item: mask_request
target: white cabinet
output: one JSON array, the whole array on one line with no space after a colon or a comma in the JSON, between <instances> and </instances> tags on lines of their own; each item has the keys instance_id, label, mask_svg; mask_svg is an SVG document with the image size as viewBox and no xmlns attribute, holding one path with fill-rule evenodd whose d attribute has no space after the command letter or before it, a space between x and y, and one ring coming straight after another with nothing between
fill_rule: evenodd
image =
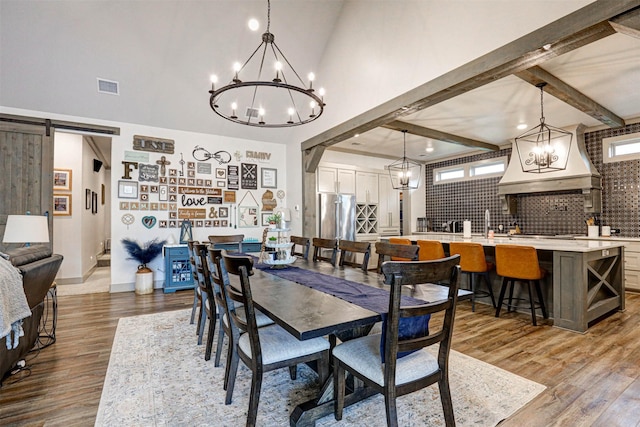
<instances>
[{"instance_id":1,"label":"white cabinet","mask_svg":"<svg viewBox=\"0 0 640 427\"><path fill-rule=\"evenodd\" d=\"M392 187L390 178L388 174L377 174L379 193L378 214L379 234L399 234L400 228L400 192Z\"/></svg>"},{"instance_id":2,"label":"white cabinet","mask_svg":"<svg viewBox=\"0 0 640 427\"><path fill-rule=\"evenodd\" d=\"M378 174L369 172L364 172L358 171L356 174L356 203L376 204L379 201Z\"/></svg>"},{"instance_id":3,"label":"white cabinet","mask_svg":"<svg viewBox=\"0 0 640 427\"><path fill-rule=\"evenodd\" d=\"M354 170L341 169L321 166L319 166L317 170L317 191L327 193L356 194L356 176Z\"/></svg>"},{"instance_id":4,"label":"white cabinet","mask_svg":"<svg viewBox=\"0 0 640 427\"><path fill-rule=\"evenodd\" d=\"M625 242L624 257L625 285L625 289L633 291L640 292L640 242L635 241L631 242Z\"/></svg>"}]
</instances>

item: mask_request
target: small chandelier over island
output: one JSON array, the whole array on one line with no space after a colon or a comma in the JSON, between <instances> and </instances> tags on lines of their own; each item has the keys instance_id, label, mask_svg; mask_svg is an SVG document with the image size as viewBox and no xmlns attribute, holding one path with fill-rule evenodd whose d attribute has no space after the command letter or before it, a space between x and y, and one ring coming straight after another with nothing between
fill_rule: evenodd
<instances>
[{"instance_id":1,"label":"small chandelier over island","mask_svg":"<svg viewBox=\"0 0 640 427\"><path fill-rule=\"evenodd\" d=\"M279 48L275 42L275 36L270 31L270 1L268 0L267 27L260 44L243 64L236 62L233 66L233 76L230 82L222 87L216 88L218 77L211 75L210 105L214 112L225 119L244 125L270 128L291 127L308 123L320 117L324 110L324 89L321 88L316 92L312 85L316 75L308 73L308 87ZM265 69L265 63L268 69L272 65L273 79L263 79L262 73ZM253 80L243 80L244 76L258 76ZM256 55L261 58L252 61Z\"/></svg>"}]
</instances>

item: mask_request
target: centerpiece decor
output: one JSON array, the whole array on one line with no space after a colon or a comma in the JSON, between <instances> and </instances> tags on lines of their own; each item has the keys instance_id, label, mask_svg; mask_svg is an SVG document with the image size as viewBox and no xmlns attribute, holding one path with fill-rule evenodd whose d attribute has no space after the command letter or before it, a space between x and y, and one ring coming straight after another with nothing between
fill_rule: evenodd
<instances>
[{"instance_id":1,"label":"centerpiece decor","mask_svg":"<svg viewBox=\"0 0 640 427\"><path fill-rule=\"evenodd\" d=\"M157 239L147 242L141 246L137 241L125 238L121 240L130 257L128 259L136 260L139 264L136 274L135 289L136 294L148 294L153 292L153 271L147 265L159 255L160 255L166 242L165 240L159 241Z\"/></svg>"},{"instance_id":2,"label":"centerpiece decor","mask_svg":"<svg viewBox=\"0 0 640 427\"><path fill-rule=\"evenodd\" d=\"M275 212L267 217L267 220L269 224L270 228L275 229L273 228L277 228L281 225L282 219L282 214L279 212Z\"/></svg>"}]
</instances>

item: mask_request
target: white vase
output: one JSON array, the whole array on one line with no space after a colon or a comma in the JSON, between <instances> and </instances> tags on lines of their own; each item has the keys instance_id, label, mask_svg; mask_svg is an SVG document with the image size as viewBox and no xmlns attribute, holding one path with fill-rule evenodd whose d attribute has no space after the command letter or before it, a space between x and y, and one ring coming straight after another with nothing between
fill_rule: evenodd
<instances>
[{"instance_id":1,"label":"white vase","mask_svg":"<svg viewBox=\"0 0 640 427\"><path fill-rule=\"evenodd\" d=\"M154 288L153 271L146 267L140 266L136 274L135 289L135 293L140 295L153 293Z\"/></svg>"}]
</instances>

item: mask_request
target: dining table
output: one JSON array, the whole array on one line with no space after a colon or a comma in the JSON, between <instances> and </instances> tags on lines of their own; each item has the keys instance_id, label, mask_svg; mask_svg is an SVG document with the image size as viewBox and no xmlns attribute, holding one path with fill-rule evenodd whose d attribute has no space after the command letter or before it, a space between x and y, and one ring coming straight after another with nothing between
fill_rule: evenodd
<instances>
[{"instance_id":1,"label":"dining table","mask_svg":"<svg viewBox=\"0 0 640 427\"><path fill-rule=\"evenodd\" d=\"M388 308L389 286L385 285L383 275L372 271L365 272L358 268L333 266L326 262L316 262L299 258L291 265L284 268L276 268L260 263L254 258L255 265L250 279L253 299L256 307L299 340L304 340L327 336L333 348L338 338L342 341L367 334L375 324L383 319ZM333 413L333 385L331 375L315 399L296 406L290 415L290 426L314 426L316 420ZM407 288L402 294L408 304L439 301L448 298L448 288L441 284L419 284ZM354 391L345 398L345 407L374 394L369 387ZM471 291L458 290L458 300L470 299ZM372 306L368 303L370 298L378 302ZM381 309L384 298L386 298L386 307Z\"/></svg>"}]
</instances>

